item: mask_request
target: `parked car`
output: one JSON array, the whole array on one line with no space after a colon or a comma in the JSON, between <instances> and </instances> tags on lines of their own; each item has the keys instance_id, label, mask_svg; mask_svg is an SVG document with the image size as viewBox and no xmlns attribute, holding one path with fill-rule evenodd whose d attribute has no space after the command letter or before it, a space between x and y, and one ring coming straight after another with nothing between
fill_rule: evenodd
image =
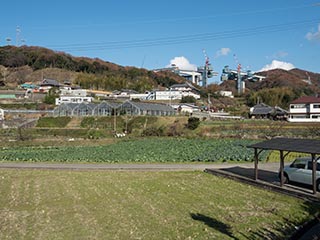
<instances>
[{"instance_id":1,"label":"parked car","mask_svg":"<svg viewBox=\"0 0 320 240\"><path fill-rule=\"evenodd\" d=\"M289 165L284 167L284 183L295 182L310 185L312 185L312 161L310 157L302 157L296 159ZM319 192L320 190L320 159L317 160L316 173L316 187ZM279 176L280 178L280 174L279 172Z\"/></svg>"}]
</instances>

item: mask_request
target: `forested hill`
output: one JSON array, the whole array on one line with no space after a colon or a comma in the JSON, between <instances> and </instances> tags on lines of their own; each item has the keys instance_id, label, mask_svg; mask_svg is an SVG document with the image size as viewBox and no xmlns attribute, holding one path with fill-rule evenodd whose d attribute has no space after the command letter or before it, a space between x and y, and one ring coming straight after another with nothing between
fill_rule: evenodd
<instances>
[{"instance_id":1,"label":"forested hill","mask_svg":"<svg viewBox=\"0 0 320 240\"><path fill-rule=\"evenodd\" d=\"M97 89L112 90L124 88L130 88L141 92L154 88L163 87L167 87L173 84L182 82L184 79L177 75L169 72L154 73L145 69L141 69L133 67L123 67L97 58L93 59L82 57L75 57L63 52L58 52L48 49L40 47L35 47L23 46L19 47L11 46L0 47L0 64L6 68L6 73L1 72L0 80L4 78L3 74L7 74L5 85L10 85L19 84L24 81L36 81L41 79L33 79L40 74L35 74L41 70L49 75L44 77L52 78L53 75L58 80L62 81L65 76L69 76L74 83L80 85L85 88L89 87ZM64 74L60 76L59 73L63 70ZM16 71L20 71L19 75Z\"/></svg>"},{"instance_id":2,"label":"forested hill","mask_svg":"<svg viewBox=\"0 0 320 240\"><path fill-rule=\"evenodd\" d=\"M279 106L284 108L288 107L290 102L304 95L309 96L315 96L320 94L320 74L311 72L304 70L296 68L288 71L280 69L275 69L263 72L255 73L259 75L267 77L261 81L254 82L247 80L245 82L245 92L244 96L246 99L246 103L248 106L252 106L259 102L263 102L271 106ZM237 92L236 87L236 81L224 81L220 86L221 89L233 91L236 95Z\"/></svg>"}]
</instances>

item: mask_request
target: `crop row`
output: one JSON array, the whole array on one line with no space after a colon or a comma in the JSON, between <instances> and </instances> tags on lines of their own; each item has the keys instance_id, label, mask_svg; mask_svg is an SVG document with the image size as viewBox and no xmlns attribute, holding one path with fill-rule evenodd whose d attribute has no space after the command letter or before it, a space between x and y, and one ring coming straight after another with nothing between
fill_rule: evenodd
<instances>
[{"instance_id":1,"label":"crop row","mask_svg":"<svg viewBox=\"0 0 320 240\"><path fill-rule=\"evenodd\" d=\"M196 161L201 162L230 161L251 161L253 158L253 151L244 146L254 143L252 140L234 140L230 139L214 140L188 139L148 138L149 139L121 141L114 144L100 146L64 147L35 147L13 148L3 148L0 152L0 161L21 161L44 162L50 161L53 162L107 162L111 163L122 162L192 162Z\"/></svg>"}]
</instances>

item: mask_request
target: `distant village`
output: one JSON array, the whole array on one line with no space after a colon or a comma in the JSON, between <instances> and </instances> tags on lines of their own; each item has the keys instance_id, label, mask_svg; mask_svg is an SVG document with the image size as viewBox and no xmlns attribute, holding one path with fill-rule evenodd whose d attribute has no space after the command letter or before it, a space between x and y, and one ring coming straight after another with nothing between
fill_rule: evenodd
<instances>
[{"instance_id":1,"label":"distant village","mask_svg":"<svg viewBox=\"0 0 320 240\"><path fill-rule=\"evenodd\" d=\"M153 90L149 92L141 93L128 89L123 89L111 92L87 89L83 89L78 86L73 86L70 81L66 80L62 84L56 80L45 78L38 85L31 82L25 82L19 86L20 91L16 92L0 92L0 101L3 103L10 103L25 100L41 102L51 89L56 89L55 108L51 111L46 111L53 116L109 116L123 113L131 115L142 115L165 116L180 114L198 115L198 116L223 119L243 119L239 116L231 116L222 109L217 110L210 106L210 98L207 103L199 106L194 103L182 103L181 100L186 97L191 97L196 100L200 100L200 90L188 81L181 84L175 84L164 90ZM320 98L316 97L302 97L291 102L288 111L277 106L269 106L263 103L259 103L251 108L248 114L250 118L261 119L286 120L290 122L320 122ZM232 98L234 97L231 91L220 91L215 93L223 97ZM4 120L6 112L10 112L10 110L4 109L0 109L0 120Z\"/></svg>"},{"instance_id":2,"label":"distant village","mask_svg":"<svg viewBox=\"0 0 320 240\"><path fill-rule=\"evenodd\" d=\"M206 56L204 66L197 67L197 70L187 70L181 69L173 64L169 67L152 70L155 72L168 71L178 75L185 79L184 83L174 84L165 89L155 89L141 93L130 89L120 89L112 92L89 89L84 89L79 86L73 85L70 80L58 81L55 79L42 77L41 81L25 82L19 85L19 90L0 91L0 102L5 103L26 102L43 103L46 97L50 96L53 101L49 104L54 105L54 109L38 110L44 114L55 116L107 116L124 114L131 115L140 115L167 116L180 114L197 116L201 118L236 119L243 119L243 116L233 116L227 112L222 108L217 108L211 103L210 94L207 99L201 99L201 95L200 86L204 88L207 87L208 79L219 74L214 72L208 57ZM249 110L247 116L254 119L261 119L284 120L292 122L320 122L320 98L316 97L302 97L291 102L288 110L280 108L279 106L269 106L262 102L258 103ZM237 69L230 69L228 65L222 70L221 81L226 81L231 80L236 82L236 87L238 95L244 94L247 82L260 82L265 80L265 76L254 74L250 71L242 71L239 63ZM4 120L7 113L14 112L18 113L27 112L31 110L0 109L0 121ZM232 91L216 91L215 95L225 98L234 98Z\"/></svg>"}]
</instances>

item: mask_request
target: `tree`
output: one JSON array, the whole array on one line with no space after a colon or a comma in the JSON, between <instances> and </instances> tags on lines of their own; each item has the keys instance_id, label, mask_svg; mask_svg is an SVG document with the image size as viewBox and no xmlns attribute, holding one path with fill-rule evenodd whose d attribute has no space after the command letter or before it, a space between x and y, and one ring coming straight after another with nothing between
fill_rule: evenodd
<instances>
[{"instance_id":1,"label":"tree","mask_svg":"<svg viewBox=\"0 0 320 240\"><path fill-rule=\"evenodd\" d=\"M55 104L55 99L59 97L59 96L57 88L51 88L45 97L44 102L44 103L49 104Z\"/></svg>"}]
</instances>

